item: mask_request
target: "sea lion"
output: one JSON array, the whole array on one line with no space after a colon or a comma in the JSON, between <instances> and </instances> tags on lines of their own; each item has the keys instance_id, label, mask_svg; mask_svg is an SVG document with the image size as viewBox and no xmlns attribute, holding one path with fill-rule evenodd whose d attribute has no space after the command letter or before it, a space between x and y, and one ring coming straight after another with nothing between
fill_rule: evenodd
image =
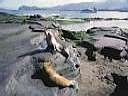
<instances>
[{"instance_id":1,"label":"sea lion","mask_svg":"<svg viewBox=\"0 0 128 96\"><path fill-rule=\"evenodd\" d=\"M62 46L62 45L58 43L56 39L56 35L52 33L52 31L51 30L47 30L45 33L46 37L46 40L48 44L48 46L53 48L53 50L55 50L59 52L61 52Z\"/></svg>"},{"instance_id":2,"label":"sea lion","mask_svg":"<svg viewBox=\"0 0 128 96\"><path fill-rule=\"evenodd\" d=\"M67 79L56 72L56 70L54 70L54 69L51 62L47 61L48 62L44 62L43 65L43 70L45 73L46 75L47 73L48 78L52 81L58 86L65 87L77 88L78 90L78 85L76 81L75 80L71 80Z\"/></svg>"}]
</instances>

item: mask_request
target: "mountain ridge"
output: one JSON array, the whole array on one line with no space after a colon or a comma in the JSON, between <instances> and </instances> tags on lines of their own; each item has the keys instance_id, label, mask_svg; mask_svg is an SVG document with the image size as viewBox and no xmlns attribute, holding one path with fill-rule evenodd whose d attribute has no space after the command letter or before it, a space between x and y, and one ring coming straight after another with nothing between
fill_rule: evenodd
<instances>
[{"instance_id":1,"label":"mountain ridge","mask_svg":"<svg viewBox=\"0 0 128 96\"><path fill-rule=\"evenodd\" d=\"M123 2L83 2L79 3L74 3L63 5L61 5L53 7L42 8L34 6L28 6L22 5L24 6L19 7L19 10L77 10L90 9L94 7L95 7L99 10L117 10L115 9L119 10L123 10L122 11L128 10L128 8L127 3Z\"/></svg>"}]
</instances>

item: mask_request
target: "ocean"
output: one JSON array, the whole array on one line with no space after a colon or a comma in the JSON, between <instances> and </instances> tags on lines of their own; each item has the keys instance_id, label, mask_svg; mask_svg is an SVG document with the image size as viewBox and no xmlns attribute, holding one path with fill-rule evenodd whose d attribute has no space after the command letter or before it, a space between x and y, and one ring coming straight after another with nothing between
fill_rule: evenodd
<instances>
[{"instance_id":1,"label":"ocean","mask_svg":"<svg viewBox=\"0 0 128 96\"><path fill-rule=\"evenodd\" d=\"M58 15L65 18L116 18L121 19L128 18L128 12L111 11L98 11L95 13L87 13L79 11L60 11L44 10L28 11L23 11L19 10L21 11L15 11L15 14L20 15L30 15L39 14L45 17L49 16ZM65 29L70 30L85 31L90 28L95 27L115 27L128 28L128 20L108 20L104 21L106 20L103 20L99 21L93 21L87 22L80 24L74 24L61 26Z\"/></svg>"},{"instance_id":2,"label":"ocean","mask_svg":"<svg viewBox=\"0 0 128 96\"><path fill-rule=\"evenodd\" d=\"M45 10L41 10L29 11L25 11L19 10L21 11L13 11L14 14L21 15L28 15L39 14L43 16L45 16L57 15L67 18L120 18L120 19L124 18L128 18L128 12L124 12L114 11L98 11L95 13L87 13L79 11L59 11Z\"/></svg>"}]
</instances>

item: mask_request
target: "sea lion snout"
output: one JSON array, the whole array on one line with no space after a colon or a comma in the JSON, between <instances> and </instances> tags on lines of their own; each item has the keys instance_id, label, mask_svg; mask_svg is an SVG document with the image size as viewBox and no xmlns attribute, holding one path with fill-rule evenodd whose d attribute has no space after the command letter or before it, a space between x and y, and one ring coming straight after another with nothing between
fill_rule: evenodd
<instances>
[{"instance_id":1,"label":"sea lion snout","mask_svg":"<svg viewBox=\"0 0 128 96\"><path fill-rule=\"evenodd\" d=\"M79 89L78 81L77 83L75 80L72 80L70 86L69 87L74 89L74 91L75 89L77 93Z\"/></svg>"}]
</instances>

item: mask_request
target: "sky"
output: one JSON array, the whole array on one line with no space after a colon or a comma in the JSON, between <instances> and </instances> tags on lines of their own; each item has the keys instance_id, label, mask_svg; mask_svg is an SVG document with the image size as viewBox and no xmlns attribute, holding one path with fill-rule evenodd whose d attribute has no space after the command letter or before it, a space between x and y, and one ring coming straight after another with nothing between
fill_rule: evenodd
<instances>
[{"instance_id":1,"label":"sky","mask_svg":"<svg viewBox=\"0 0 128 96\"><path fill-rule=\"evenodd\" d=\"M20 6L25 5L30 6L45 7L53 7L54 6L67 4L72 3L88 2L98 2L111 1L109 0L0 0L0 8L13 9L18 9ZM117 0L120 1L127 1L125 0ZM118 1L116 0L110 0L113 1Z\"/></svg>"}]
</instances>

